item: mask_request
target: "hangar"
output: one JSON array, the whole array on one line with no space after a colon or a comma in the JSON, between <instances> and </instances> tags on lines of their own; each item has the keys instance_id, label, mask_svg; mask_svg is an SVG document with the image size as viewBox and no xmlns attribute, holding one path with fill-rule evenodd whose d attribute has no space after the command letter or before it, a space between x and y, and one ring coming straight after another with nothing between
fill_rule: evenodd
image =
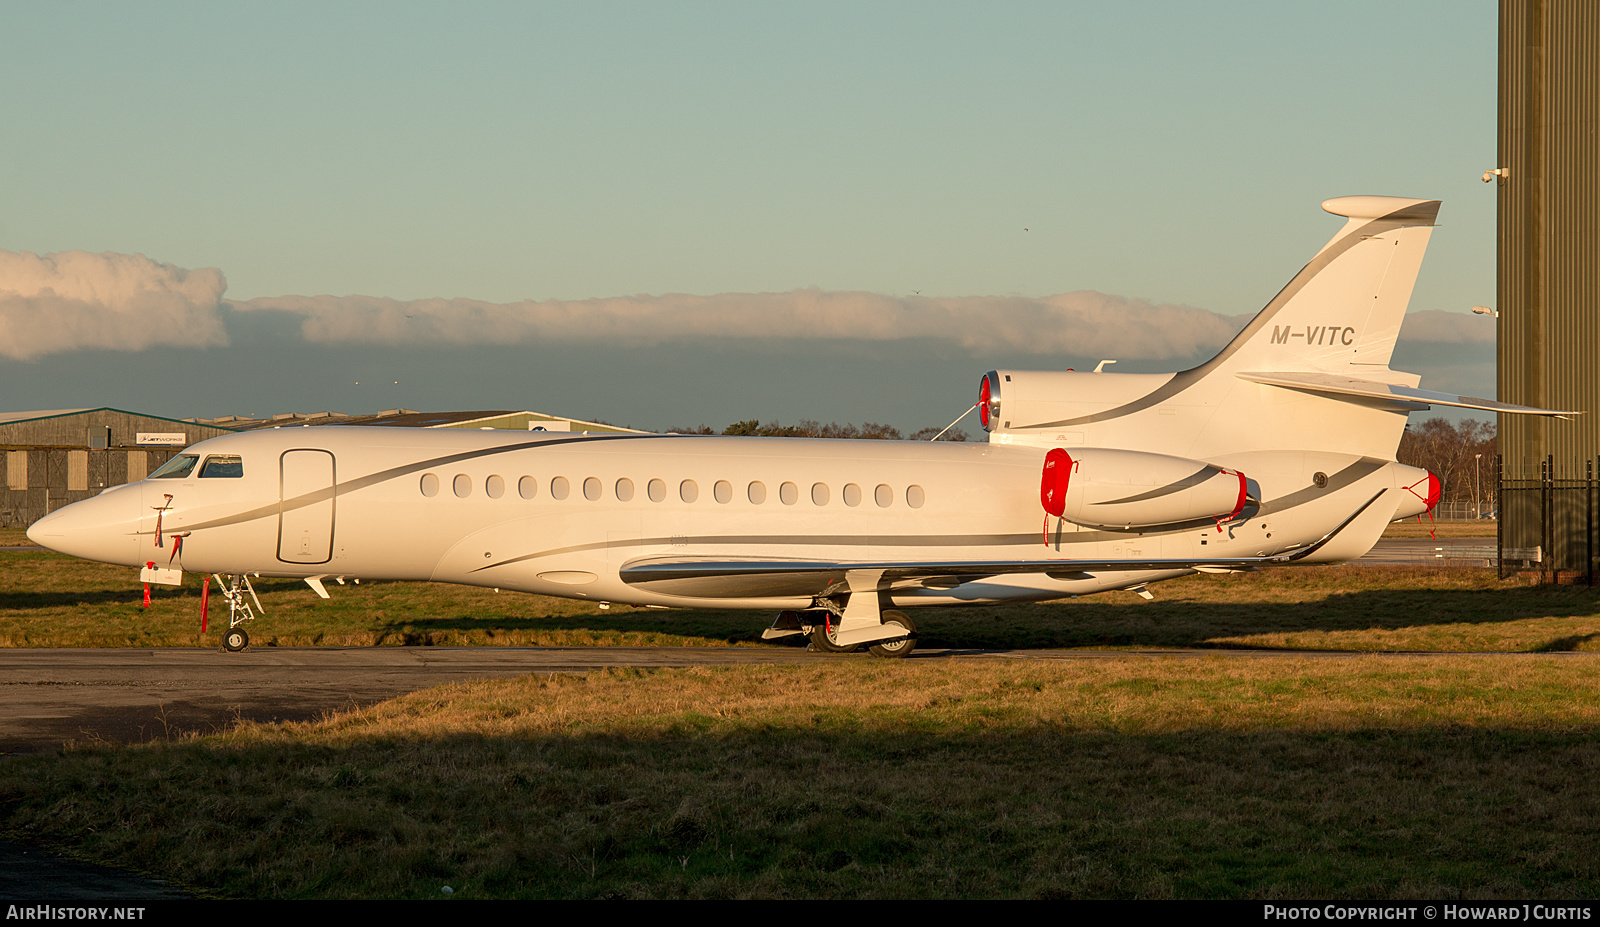
<instances>
[{"instance_id":1,"label":"hangar","mask_svg":"<svg viewBox=\"0 0 1600 927\"><path fill-rule=\"evenodd\" d=\"M1572 421L1548 421L1542 417L1499 415L1501 517L1499 521L1502 548L1540 548L1539 567L1547 571L1584 572L1593 582L1600 538L1600 381L1592 358L1600 320L1600 86L1600 6L1575 0L1501 0L1499 39L1498 164L1482 178L1498 187L1498 399L1511 403L1584 411Z\"/></svg>"},{"instance_id":2,"label":"hangar","mask_svg":"<svg viewBox=\"0 0 1600 927\"><path fill-rule=\"evenodd\" d=\"M296 425L361 425L403 427L476 429L505 429L521 431L551 431L581 433L642 433L635 429L524 410L423 412L401 408L365 415L350 415L336 412L284 413L261 419L233 415L201 420L201 424L213 425L235 431Z\"/></svg>"},{"instance_id":3,"label":"hangar","mask_svg":"<svg viewBox=\"0 0 1600 927\"><path fill-rule=\"evenodd\" d=\"M238 430L233 428L154 416L107 407L0 413L0 472L5 477L0 493L0 527L24 527L64 505L91 497L108 487L141 479L188 444Z\"/></svg>"}]
</instances>

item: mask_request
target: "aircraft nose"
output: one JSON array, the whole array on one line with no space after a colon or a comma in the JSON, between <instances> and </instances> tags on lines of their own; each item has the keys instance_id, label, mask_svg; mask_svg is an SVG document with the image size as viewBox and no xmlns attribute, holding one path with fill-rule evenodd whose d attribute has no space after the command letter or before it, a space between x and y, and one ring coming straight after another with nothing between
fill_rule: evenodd
<instances>
[{"instance_id":1,"label":"aircraft nose","mask_svg":"<svg viewBox=\"0 0 1600 927\"><path fill-rule=\"evenodd\" d=\"M55 551L86 559L125 565L139 565L139 546L137 533L140 514L140 493L113 489L96 497L66 506L39 519L28 528L27 537L35 543Z\"/></svg>"}]
</instances>

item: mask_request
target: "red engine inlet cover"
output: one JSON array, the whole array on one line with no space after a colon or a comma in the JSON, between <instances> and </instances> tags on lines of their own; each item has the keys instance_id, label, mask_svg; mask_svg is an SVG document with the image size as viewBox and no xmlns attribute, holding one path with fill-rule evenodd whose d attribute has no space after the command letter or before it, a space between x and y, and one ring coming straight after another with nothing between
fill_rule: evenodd
<instances>
[{"instance_id":1,"label":"red engine inlet cover","mask_svg":"<svg viewBox=\"0 0 1600 927\"><path fill-rule=\"evenodd\" d=\"M1047 453L1043 466L1041 488L1041 503L1046 512L1060 518L1065 510L1067 492L1073 461L1066 451L1060 448L1054 448Z\"/></svg>"},{"instance_id":2,"label":"red engine inlet cover","mask_svg":"<svg viewBox=\"0 0 1600 927\"><path fill-rule=\"evenodd\" d=\"M1433 510L1440 501L1442 494L1442 484L1438 477L1429 470L1428 475L1426 494L1424 501L1429 511Z\"/></svg>"},{"instance_id":3,"label":"red engine inlet cover","mask_svg":"<svg viewBox=\"0 0 1600 927\"><path fill-rule=\"evenodd\" d=\"M981 381L979 406L980 412L980 420L983 427L988 428L990 424L991 386L989 379L986 375Z\"/></svg>"}]
</instances>

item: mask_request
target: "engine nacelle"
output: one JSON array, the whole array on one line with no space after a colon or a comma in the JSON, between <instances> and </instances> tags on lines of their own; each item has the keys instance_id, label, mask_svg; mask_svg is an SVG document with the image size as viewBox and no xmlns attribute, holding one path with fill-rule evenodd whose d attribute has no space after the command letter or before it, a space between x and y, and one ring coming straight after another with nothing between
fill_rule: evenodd
<instances>
[{"instance_id":1,"label":"engine nacelle","mask_svg":"<svg viewBox=\"0 0 1600 927\"><path fill-rule=\"evenodd\" d=\"M1141 374L1046 371L997 370L987 373L980 382L978 407L980 423L989 433L1009 433L1051 428L1055 422L1096 414L1136 400L1154 391L1171 379L1173 374Z\"/></svg>"},{"instance_id":2,"label":"engine nacelle","mask_svg":"<svg viewBox=\"0 0 1600 927\"><path fill-rule=\"evenodd\" d=\"M1196 460L1136 451L1094 448L1054 449L1047 453L1041 483L1041 502L1048 513L1089 528L1151 528L1192 522L1225 521L1237 517L1251 500L1245 474Z\"/></svg>"},{"instance_id":3,"label":"engine nacelle","mask_svg":"<svg viewBox=\"0 0 1600 927\"><path fill-rule=\"evenodd\" d=\"M1401 490L1394 518L1418 516L1435 508L1442 497L1442 484L1438 477L1429 470L1400 464L1393 464L1396 487Z\"/></svg>"}]
</instances>

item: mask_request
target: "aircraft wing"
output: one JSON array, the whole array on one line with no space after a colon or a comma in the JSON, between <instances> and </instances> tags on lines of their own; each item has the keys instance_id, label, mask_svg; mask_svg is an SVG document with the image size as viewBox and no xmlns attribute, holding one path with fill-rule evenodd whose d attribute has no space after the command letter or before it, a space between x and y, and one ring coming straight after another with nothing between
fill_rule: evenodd
<instances>
[{"instance_id":1,"label":"aircraft wing","mask_svg":"<svg viewBox=\"0 0 1600 927\"><path fill-rule=\"evenodd\" d=\"M829 596L876 586L880 591L900 587L953 588L967 581L1007 574L1041 574L1063 580L1083 579L1095 572L1132 572L1182 570L1202 572L1232 572L1293 563L1314 554L1369 508L1387 490L1380 490L1339 525L1315 542L1252 558L1087 560L1067 559L928 561L836 561L789 559L690 557L641 557L621 565L620 576L625 584L661 594L709 598L744 598L806 596Z\"/></svg>"},{"instance_id":2,"label":"aircraft wing","mask_svg":"<svg viewBox=\"0 0 1600 927\"><path fill-rule=\"evenodd\" d=\"M1441 405L1497 412L1551 416L1567 419L1582 412L1573 411L1555 411L1451 394L1333 374L1294 372L1241 372L1236 376L1247 381L1332 396L1384 400L1401 405L1422 406Z\"/></svg>"},{"instance_id":3,"label":"aircraft wing","mask_svg":"<svg viewBox=\"0 0 1600 927\"><path fill-rule=\"evenodd\" d=\"M1059 579L1081 579L1096 571L1152 571L1182 569L1221 572L1252 569L1266 564L1289 562L1286 556L1237 560L1193 561L1144 560L1096 561L1070 560L910 562L854 562L807 560L643 558L622 565L620 578L630 586L670 595L713 598L736 598L832 595L851 591L850 574L879 573L879 589L912 586L949 589L968 581L1005 574L1040 573Z\"/></svg>"}]
</instances>

